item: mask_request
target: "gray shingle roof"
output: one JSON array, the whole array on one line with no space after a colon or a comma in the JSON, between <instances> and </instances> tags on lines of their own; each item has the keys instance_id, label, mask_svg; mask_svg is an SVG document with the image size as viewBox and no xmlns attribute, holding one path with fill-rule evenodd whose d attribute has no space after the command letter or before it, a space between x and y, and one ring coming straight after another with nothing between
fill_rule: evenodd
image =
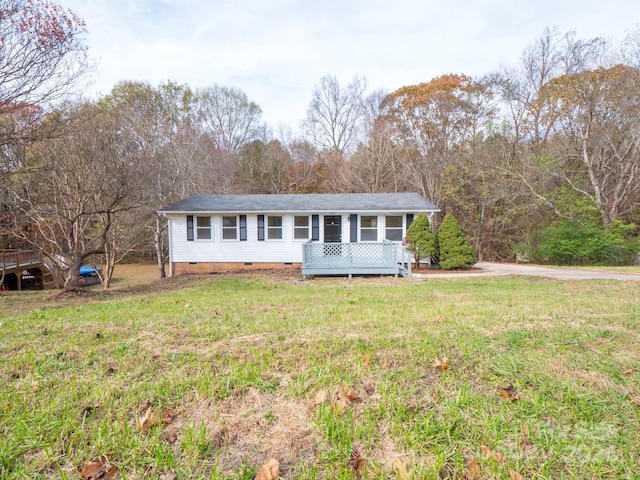
<instances>
[{"instance_id":1,"label":"gray shingle roof","mask_svg":"<svg viewBox=\"0 0 640 480\"><path fill-rule=\"evenodd\" d=\"M223 212L245 213L286 212L419 212L441 211L438 207L418 194L414 193L373 193L369 194L259 194L237 195L194 195L167 206L159 211L163 213L179 213L202 212L212 213Z\"/></svg>"}]
</instances>

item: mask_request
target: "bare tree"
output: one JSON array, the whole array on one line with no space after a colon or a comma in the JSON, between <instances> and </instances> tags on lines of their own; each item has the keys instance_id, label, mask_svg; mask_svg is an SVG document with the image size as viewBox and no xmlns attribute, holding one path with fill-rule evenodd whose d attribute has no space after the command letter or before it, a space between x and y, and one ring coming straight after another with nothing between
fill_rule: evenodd
<instances>
[{"instance_id":1,"label":"bare tree","mask_svg":"<svg viewBox=\"0 0 640 480\"><path fill-rule=\"evenodd\" d=\"M43 0L0 0L0 108L0 146L20 140L33 139L37 134L44 135L44 129L35 130L34 126L41 124L49 106L63 98L81 79L87 70L86 48L81 42L81 37L85 30L84 22L74 14L55 3ZM48 126L53 126L53 122L48 122Z\"/></svg>"},{"instance_id":2,"label":"bare tree","mask_svg":"<svg viewBox=\"0 0 640 480\"><path fill-rule=\"evenodd\" d=\"M315 88L313 94L312 99L307 111L307 115L302 124L305 134L318 151L324 150L334 154L342 155L349 152L355 148L359 133L360 126L366 111L365 106L364 93L366 89L366 80L355 76L346 88L342 88L335 76L324 76Z\"/></svg>"},{"instance_id":3,"label":"bare tree","mask_svg":"<svg viewBox=\"0 0 640 480\"><path fill-rule=\"evenodd\" d=\"M160 279L166 276L165 265L168 259L166 222L157 210L203 187L198 183L208 159L202 147L202 137L193 126L195 122L192 91L186 86L168 82L155 88L144 82L124 82L116 86L101 103L118 124L118 128L127 131L135 145L136 154L140 159L137 178L137 191L142 206L141 221L133 225L137 238L148 239L150 235L156 255ZM131 245L131 240L121 246Z\"/></svg>"},{"instance_id":4,"label":"bare tree","mask_svg":"<svg viewBox=\"0 0 640 480\"><path fill-rule=\"evenodd\" d=\"M80 285L79 270L85 260L93 255L104 253L114 221L123 212L137 206L131 188L137 173L136 157L131 155L132 143L99 110L96 106L88 104L72 105L57 114L64 122L84 125L82 130L76 130L66 137L39 143L28 150L25 162L28 168L15 175L11 187L13 199L11 211L14 221L13 234L21 237L32 246L42 251L51 260L53 265L67 270L65 284L66 289ZM80 116L83 122L76 122Z\"/></svg>"},{"instance_id":5,"label":"bare tree","mask_svg":"<svg viewBox=\"0 0 640 480\"><path fill-rule=\"evenodd\" d=\"M584 40L576 39L573 31L562 35L556 30L548 30L524 51L519 67L504 72L495 78L494 85L501 98L513 138L513 150L510 163L504 165L505 172L518 178L527 188L535 201L551 210L556 216L574 221L583 221L591 209L606 226L638 209L638 189L640 166L638 159L638 112L636 100L640 76L636 67L612 63L616 58L633 64L637 49L637 36L630 35L624 44L622 53L615 56L610 44L599 38Z\"/></svg>"},{"instance_id":6,"label":"bare tree","mask_svg":"<svg viewBox=\"0 0 640 480\"><path fill-rule=\"evenodd\" d=\"M600 68L555 78L543 87L540 101L551 104L557 112L552 128L557 133L547 147L548 161L538 166L581 197L585 198L595 209L604 225L608 225L640 207L640 108L637 104L637 93L640 89L640 69L618 65L610 68Z\"/></svg>"},{"instance_id":7,"label":"bare tree","mask_svg":"<svg viewBox=\"0 0 640 480\"><path fill-rule=\"evenodd\" d=\"M212 137L214 147L219 151L231 153L235 153L244 145L256 139L261 139L264 135L263 129L259 123L262 111L256 103L249 100L245 93L238 89L216 86L198 90L195 94L195 102L199 120Z\"/></svg>"},{"instance_id":8,"label":"bare tree","mask_svg":"<svg viewBox=\"0 0 640 480\"><path fill-rule=\"evenodd\" d=\"M241 190L248 193L272 193L277 194L290 192L292 186L287 183L287 172L293 163L291 155L281 144L277 139L266 144L261 141L257 140L242 147L239 157L240 166L236 174L237 179L240 183Z\"/></svg>"},{"instance_id":9,"label":"bare tree","mask_svg":"<svg viewBox=\"0 0 640 480\"><path fill-rule=\"evenodd\" d=\"M337 180L337 191L372 193L383 192L402 192L414 189L407 180L405 167L407 151L395 141L393 125L383 117L378 117L369 129L366 140L359 144L356 150L344 163Z\"/></svg>"}]
</instances>

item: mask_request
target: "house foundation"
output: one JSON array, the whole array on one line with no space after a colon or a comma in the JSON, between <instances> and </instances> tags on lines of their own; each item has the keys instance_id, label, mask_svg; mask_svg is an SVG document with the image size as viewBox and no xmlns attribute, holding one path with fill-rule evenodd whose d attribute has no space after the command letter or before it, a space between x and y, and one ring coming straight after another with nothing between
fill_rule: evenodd
<instances>
[{"instance_id":1,"label":"house foundation","mask_svg":"<svg viewBox=\"0 0 640 480\"><path fill-rule=\"evenodd\" d=\"M176 262L171 265L171 275L198 274L203 275L225 273L232 273L241 272L245 273L273 270L289 271L294 274L298 274L303 264L299 263L258 262Z\"/></svg>"}]
</instances>

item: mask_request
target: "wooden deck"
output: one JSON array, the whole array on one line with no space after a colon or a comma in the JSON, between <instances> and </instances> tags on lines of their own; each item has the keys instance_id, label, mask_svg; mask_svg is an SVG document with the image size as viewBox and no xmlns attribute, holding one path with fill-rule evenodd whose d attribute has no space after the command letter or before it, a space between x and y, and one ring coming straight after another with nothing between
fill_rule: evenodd
<instances>
[{"instance_id":1,"label":"wooden deck","mask_svg":"<svg viewBox=\"0 0 640 480\"><path fill-rule=\"evenodd\" d=\"M21 277L23 272L37 270L44 271L44 265L42 255L37 252L25 250L6 250L0 252L0 284L6 280L6 276L10 274L15 274L17 282L17 289L21 291Z\"/></svg>"},{"instance_id":2,"label":"wooden deck","mask_svg":"<svg viewBox=\"0 0 640 480\"><path fill-rule=\"evenodd\" d=\"M412 257L402 246L399 242L393 242L387 241L379 242L339 243L322 243L309 241L303 245L303 260L302 271L303 279L310 275L346 275L350 278L354 275L365 275L369 274L382 275L407 276L411 275L411 265Z\"/></svg>"}]
</instances>

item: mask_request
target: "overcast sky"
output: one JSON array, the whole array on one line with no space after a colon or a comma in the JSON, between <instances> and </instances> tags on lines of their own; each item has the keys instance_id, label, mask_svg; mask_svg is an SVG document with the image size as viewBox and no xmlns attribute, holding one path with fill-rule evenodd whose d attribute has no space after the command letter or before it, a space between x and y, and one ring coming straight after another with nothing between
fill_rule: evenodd
<instances>
[{"instance_id":1,"label":"overcast sky","mask_svg":"<svg viewBox=\"0 0 640 480\"><path fill-rule=\"evenodd\" d=\"M114 85L123 80L143 80L155 85L170 80L197 88L218 85L239 88L262 108L264 121L276 130L282 125L296 132L310 102L313 89L324 75L335 75L344 86L356 75L366 78L369 92L380 89L390 92L403 86L426 82L441 74L458 73L480 76L517 62L523 49L543 33L545 27L557 27L562 33L575 29L578 38L604 37L619 41L640 22L640 0L585 1L581 0L422 0L57 0L61 5L68 7L85 20L88 32L86 43L97 67L87 94L91 98L108 93Z\"/></svg>"}]
</instances>

